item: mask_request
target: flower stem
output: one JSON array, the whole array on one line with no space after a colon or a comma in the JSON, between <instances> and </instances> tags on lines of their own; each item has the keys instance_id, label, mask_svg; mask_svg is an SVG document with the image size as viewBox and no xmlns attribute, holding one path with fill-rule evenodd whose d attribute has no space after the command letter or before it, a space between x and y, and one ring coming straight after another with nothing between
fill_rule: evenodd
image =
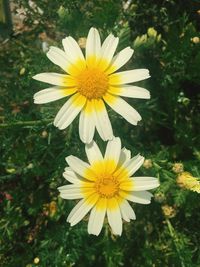
<instances>
[{"instance_id":1,"label":"flower stem","mask_svg":"<svg viewBox=\"0 0 200 267\"><path fill-rule=\"evenodd\" d=\"M0 124L0 128L4 128L17 127L32 126L45 124L53 121L53 119L46 119L44 120L27 121L20 121L8 123L2 123Z\"/></svg>"},{"instance_id":2,"label":"flower stem","mask_svg":"<svg viewBox=\"0 0 200 267\"><path fill-rule=\"evenodd\" d=\"M181 263L181 267L186 267L184 260L184 257L182 256L179 240L175 230L169 219L166 219L167 225L169 232L170 235L172 239L174 244Z\"/></svg>"}]
</instances>

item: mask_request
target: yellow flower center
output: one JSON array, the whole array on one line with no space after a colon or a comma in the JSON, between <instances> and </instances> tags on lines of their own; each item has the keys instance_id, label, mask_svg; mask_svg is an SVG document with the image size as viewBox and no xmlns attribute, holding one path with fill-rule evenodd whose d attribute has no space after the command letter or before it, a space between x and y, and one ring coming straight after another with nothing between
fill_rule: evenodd
<instances>
[{"instance_id":1,"label":"yellow flower center","mask_svg":"<svg viewBox=\"0 0 200 267\"><path fill-rule=\"evenodd\" d=\"M98 68L88 68L83 71L82 71L77 78L77 88L80 94L81 94L87 98L90 99L95 99L100 98L105 94L108 89L108 76Z\"/></svg>"},{"instance_id":2,"label":"yellow flower center","mask_svg":"<svg viewBox=\"0 0 200 267\"><path fill-rule=\"evenodd\" d=\"M106 198L111 198L117 195L119 191L119 183L116 178L115 178L112 176L106 177L106 176L102 178L98 178L96 182L95 183L95 189L96 191L101 197Z\"/></svg>"}]
</instances>

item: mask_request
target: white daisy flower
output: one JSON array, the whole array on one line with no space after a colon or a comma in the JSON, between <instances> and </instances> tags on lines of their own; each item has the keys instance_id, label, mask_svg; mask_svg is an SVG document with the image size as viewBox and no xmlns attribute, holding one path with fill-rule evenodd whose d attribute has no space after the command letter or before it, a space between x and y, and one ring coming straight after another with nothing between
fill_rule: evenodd
<instances>
[{"instance_id":1,"label":"white daisy flower","mask_svg":"<svg viewBox=\"0 0 200 267\"><path fill-rule=\"evenodd\" d=\"M112 138L114 139L108 142L104 158L102 155L96 143L93 140L90 144L86 144L85 150L88 158L89 164L73 156L68 156L66 160L69 166L64 169L63 177L72 184L59 187L60 195L63 199L81 199L78 203L72 210L68 216L67 220L72 226L80 222L87 213L91 210L88 225L88 233L90 234L99 235L103 226L105 216L107 216L109 224L114 235L121 235L122 231L122 220L129 222L136 219L135 213L127 200L137 203L144 204L149 204L152 196L153 195L146 190L155 188L159 186L159 182L157 178L151 177L133 177L133 175L140 167L144 161L144 157L138 155L132 158L130 151L125 148L121 149L121 142L119 138Z\"/></svg>"},{"instance_id":2,"label":"white daisy flower","mask_svg":"<svg viewBox=\"0 0 200 267\"><path fill-rule=\"evenodd\" d=\"M149 99L150 95L148 90L137 86L129 85L131 83L140 81L150 77L148 69L139 69L117 72L131 57L133 53L133 49L127 47L114 56L120 38L115 37L111 34L106 38L102 45L99 34L96 28L91 28L86 41L86 53L85 57L76 41L70 36L62 40L64 51L56 47L50 47L47 56L53 63L61 67L67 74L49 73L41 73L34 76L33 79L54 85L51 87L40 91L34 95L34 103L41 104L57 100L72 95L62 107L56 116L53 124L61 130L69 126L80 112L79 129L79 133L81 140L85 143L89 143L92 141L94 134L96 128L101 138L105 141L113 139L113 133L111 124L106 110L105 103L127 120L131 124L135 125L142 119L138 112L119 96L135 98Z\"/></svg>"}]
</instances>

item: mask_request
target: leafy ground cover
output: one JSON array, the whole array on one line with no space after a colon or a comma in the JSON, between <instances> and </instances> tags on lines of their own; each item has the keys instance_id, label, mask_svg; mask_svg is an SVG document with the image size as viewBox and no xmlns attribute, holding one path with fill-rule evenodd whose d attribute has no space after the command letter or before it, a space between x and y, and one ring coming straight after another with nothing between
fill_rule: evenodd
<instances>
[{"instance_id":1,"label":"leafy ground cover","mask_svg":"<svg viewBox=\"0 0 200 267\"><path fill-rule=\"evenodd\" d=\"M200 153L198 132L200 127L198 117L200 74L199 26L200 14L199 1L176 1L172 0L156 1L63 1L34 1L35 5L23 0L15 0L12 12L18 19L20 14L20 23L16 24L12 36L2 42L0 48L0 71L1 75L0 92L0 136L1 140L0 183L0 266L14 267L19 266L58 266L108 266L161 267L159 266L190 267L200 266L199 249L199 197L200 187L198 182ZM75 203L71 201L65 201L58 197L57 187L63 184L62 173L66 164L64 158L72 154L84 159L84 145L79 141L77 120L66 130L60 131L52 125L53 118L64 100L42 105L33 105L33 94L46 85L32 80L32 76L40 72L61 71L47 59L45 52L51 44L61 47L61 39L70 34L84 44L84 38L91 26L97 27L103 39L110 31L120 37L119 49L130 46L136 51L126 68L149 68L152 78L140 84L151 92L151 100L128 100L144 117L137 127L132 126L110 110L109 114L116 136L120 136L124 145L134 154L141 153L147 159L138 174L159 177L161 185L154 193L154 199L149 206L133 205L138 219L131 223L124 223L123 235L119 238L112 235L107 224L98 238L87 234L87 218L72 229L66 221L67 215ZM105 145L96 133L95 139L105 150Z\"/></svg>"}]
</instances>

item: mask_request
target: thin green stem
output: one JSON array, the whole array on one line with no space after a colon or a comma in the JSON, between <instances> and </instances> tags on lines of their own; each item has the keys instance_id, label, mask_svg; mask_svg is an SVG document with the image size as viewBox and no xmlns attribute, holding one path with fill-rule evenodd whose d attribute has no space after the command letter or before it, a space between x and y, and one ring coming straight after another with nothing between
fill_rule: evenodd
<instances>
[{"instance_id":1,"label":"thin green stem","mask_svg":"<svg viewBox=\"0 0 200 267\"><path fill-rule=\"evenodd\" d=\"M17 127L32 126L45 124L53 121L53 119L46 119L44 120L27 121L20 121L8 123L4 123L0 124L0 128L4 128Z\"/></svg>"},{"instance_id":2,"label":"thin green stem","mask_svg":"<svg viewBox=\"0 0 200 267\"><path fill-rule=\"evenodd\" d=\"M173 240L177 253L179 256L181 264L182 267L186 267L183 256L182 255L180 247L179 240L177 236L176 232L169 219L166 219L167 224L170 235Z\"/></svg>"}]
</instances>

